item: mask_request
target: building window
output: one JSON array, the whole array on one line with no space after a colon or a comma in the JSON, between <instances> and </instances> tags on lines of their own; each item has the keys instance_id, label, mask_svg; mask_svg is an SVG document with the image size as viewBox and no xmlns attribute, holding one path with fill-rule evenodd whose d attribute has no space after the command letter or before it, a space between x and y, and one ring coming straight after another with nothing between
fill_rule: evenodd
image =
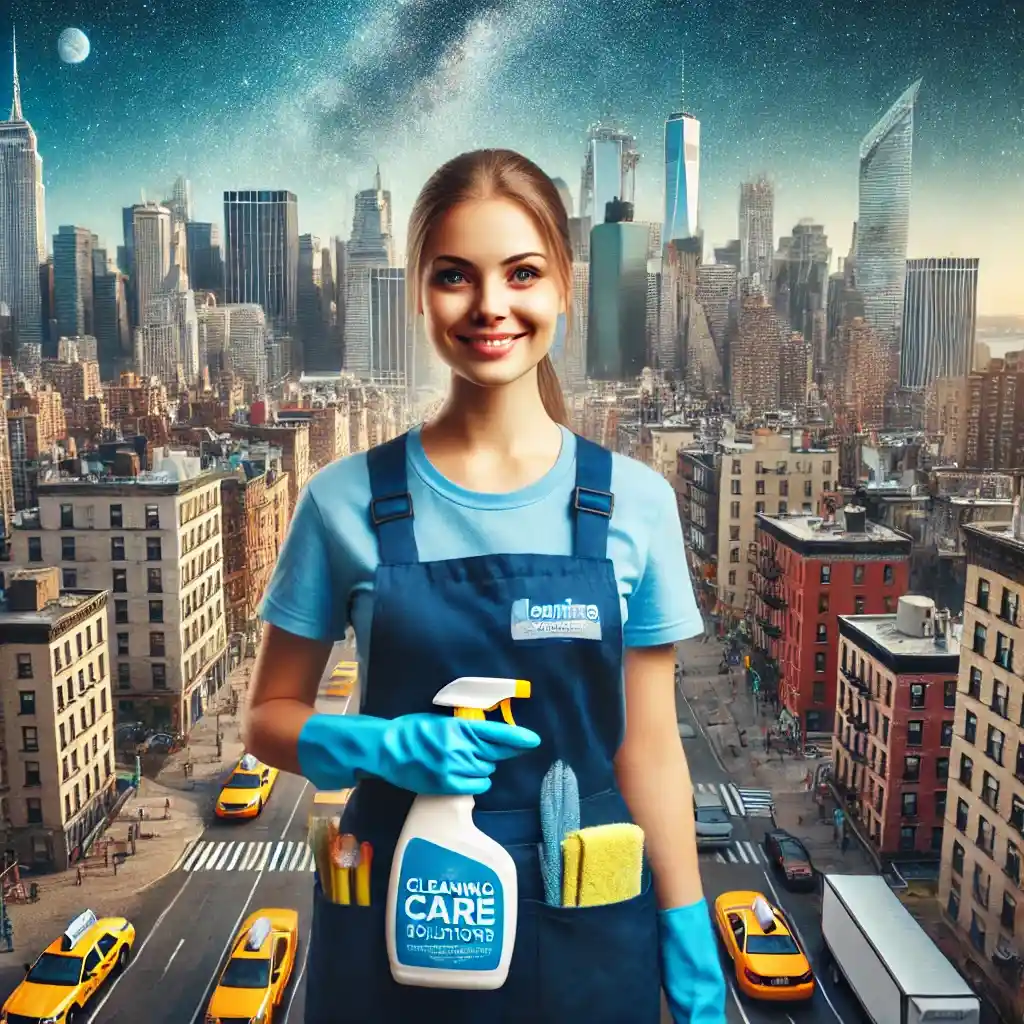
<instances>
[{"instance_id":1,"label":"building window","mask_svg":"<svg viewBox=\"0 0 1024 1024\"><path fill-rule=\"evenodd\" d=\"M66 590L76 590L78 585L77 573L76 569L62 569L62 588Z\"/></svg>"},{"instance_id":2,"label":"building window","mask_svg":"<svg viewBox=\"0 0 1024 1024\"><path fill-rule=\"evenodd\" d=\"M1000 926L1011 935L1013 935L1015 927L1016 903L1010 895L1004 891L1002 899L1002 905L1000 915Z\"/></svg>"},{"instance_id":3,"label":"building window","mask_svg":"<svg viewBox=\"0 0 1024 1024\"><path fill-rule=\"evenodd\" d=\"M26 653L19 653L17 656L17 675L19 679L30 679L34 678L33 668L31 655Z\"/></svg>"},{"instance_id":4,"label":"building window","mask_svg":"<svg viewBox=\"0 0 1024 1024\"><path fill-rule=\"evenodd\" d=\"M918 781L920 777L920 760L919 756L909 755L904 757L903 778L906 781Z\"/></svg>"},{"instance_id":5,"label":"building window","mask_svg":"<svg viewBox=\"0 0 1024 1024\"><path fill-rule=\"evenodd\" d=\"M61 558L65 561L76 561L76 545L74 537L61 537Z\"/></svg>"},{"instance_id":6,"label":"building window","mask_svg":"<svg viewBox=\"0 0 1024 1024\"><path fill-rule=\"evenodd\" d=\"M829 595L826 593L819 593L817 602L818 612L820 614L828 613L829 609Z\"/></svg>"},{"instance_id":7,"label":"building window","mask_svg":"<svg viewBox=\"0 0 1024 1024\"><path fill-rule=\"evenodd\" d=\"M125 632L120 632L116 634L117 654L120 657L125 657L129 656L129 633Z\"/></svg>"},{"instance_id":8,"label":"building window","mask_svg":"<svg viewBox=\"0 0 1024 1024\"><path fill-rule=\"evenodd\" d=\"M60 525L61 529L71 529L74 527L73 504L62 503L60 506Z\"/></svg>"},{"instance_id":9,"label":"building window","mask_svg":"<svg viewBox=\"0 0 1024 1024\"><path fill-rule=\"evenodd\" d=\"M820 583L824 585L830 584L831 578L831 564L824 564L820 566L819 579Z\"/></svg>"},{"instance_id":10,"label":"building window","mask_svg":"<svg viewBox=\"0 0 1024 1024\"><path fill-rule=\"evenodd\" d=\"M935 816L938 820L942 820L945 816L947 797L947 791L943 790L934 792L934 808Z\"/></svg>"},{"instance_id":11,"label":"building window","mask_svg":"<svg viewBox=\"0 0 1024 1024\"><path fill-rule=\"evenodd\" d=\"M977 717L973 712L967 711L965 717L964 734L964 738L967 743L974 745L977 739L977 726L978 722Z\"/></svg>"},{"instance_id":12,"label":"building window","mask_svg":"<svg viewBox=\"0 0 1024 1024\"><path fill-rule=\"evenodd\" d=\"M946 912L948 917L955 923L959 921L960 899L958 887L952 886L950 890L947 902Z\"/></svg>"},{"instance_id":13,"label":"building window","mask_svg":"<svg viewBox=\"0 0 1024 1024\"><path fill-rule=\"evenodd\" d=\"M34 691L19 691L19 715L36 715L36 696Z\"/></svg>"},{"instance_id":14,"label":"building window","mask_svg":"<svg viewBox=\"0 0 1024 1024\"><path fill-rule=\"evenodd\" d=\"M996 680L993 684L992 698L990 708L998 715L1004 718L1008 718L1008 699L1009 695L1008 688L1006 684Z\"/></svg>"},{"instance_id":15,"label":"building window","mask_svg":"<svg viewBox=\"0 0 1024 1024\"><path fill-rule=\"evenodd\" d=\"M736 586L736 570L729 570L727 578L729 586Z\"/></svg>"},{"instance_id":16,"label":"building window","mask_svg":"<svg viewBox=\"0 0 1024 1024\"><path fill-rule=\"evenodd\" d=\"M949 756L941 756L936 759L935 765L936 769L936 779L941 782L945 782L948 778L949 770Z\"/></svg>"},{"instance_id":17,"label":"building window","mask_svg":"<svg viewBox=\"0 0 1024 1024\"><path fill-rule=\"evenodd\" d=\"M915 792L902 793L901 801L902 805L902 815L905 817L917 817L918 811L918 794Z\"/></svg>"},{"instance_id":18,"label":"building window","mask_svg":"<svg viewBox=\"0 0 1024 1024\"><path fill-rule=\"evenodd\" d=\"M755 514L760 515L765 513L765 501L757 501L755 504Z\"/></svg>"},{"instance_id":19,"label":"building window","mask_svg":"<svg viewBox=\"0 0 1024 1024\"><path fill-rule=\"evenodd\" d=\"M151 666L152 684L154 689L166 689L167 685L166 674L166 665L157 663Z\"/></svg>"},{"instance_id":20,"label":"building window","mask_svg":"<svg viewBox=\"0 0 1024 1024\"><path fill-rule=\"evenodd\" d=\"M732 459L731 474L733 475L741 475L741 461L738 459Z\"/></svg>"},{"instance_id":21,"label":"building window","mask_svg":"<svg viewBox=\"0 0 1024 1024\"><path fill-rule=\"evenodd\" d=\"M154 504L147 504L145 507L145 528L148 530L160 530L160 524L159 507Z\"/></svg>"},{"instance_id":22,"label":"building window","mask_svg":"<svg viewBox=\"0 0 1024 1024\"><path fill-rule=\"evenodd\" d=\"M967 754L961 754L959 781L962 786L968 790L972 789L973 771L973 760Z\"/></svg>"},{"instance_id":23,"label":"building window","mask_svg":"<svg viewBox=\"0 0 1024 1024\"><path fill-rule=\"evenodd\" d=\"M785 501L780 501L778 505L778 513L780 516L784 516L788 515L788 503Z\"/></svg>"},{"instance_id":24,"label":"building window","mask_svg":"<svg viewBox=\"0 0 1024 1024\"><path fill-rule=\"evenodd\" d=\"M765 480L757 480L755 487L755 495L765 495Z\"/></svg>"},{"instance_id":25,"label":"building window","mask_svg":"<svg viewBox=\"0 0 1024 1024\"><path fill-rule=\"evenodd\" d=\"M803 487L803 493L805 498L813 498L813 483L809 480L805 480Z\"/></svg>"},{"instance_id":26,"label":"building window","mask_svg":"<svg viewBox=\"0 0 1024 1024\"><path fill-rule=\"evenodd\" d=\"M730 548L729 557L729 562L732 564L738 564L740 561L740 551L739 547Z\"/></svg>"},{"instance_id":27,"label":"building window","mask_svg":"<svg viewBox=\"0 0 1024 1024\"><path fill-rule=\"evenodd\" d=\"M988 610L989 605L990 587L989 582L983 578L979 578L976 591L976 602L977 607L983 610Z\"/></svg>"},{"instance_id":28,"label":"building window","mask_svg":"<svg viewBox=\"0 0 1024 1024\"><path fill-rule=\"evenodd\" d=\"M162 550L161 539L158 537L146 537L147 561L162 561Z\"/></svg>"},{"instance_id":29,"label":"building window","mask_svg":"<svg viewBox=\"0 0 1024 1024\"><path fill-rule=\"evenodd\" d=\"M22 729L22 750L26 752L35 752L39 750L38 741L38 731L36 727L23 726Z\"/></svg>"},{"instance_id":30,"label":"building window","mask_svg":"<svg viewBox=\"0 0 1024 1024\"><path fill-rule=\"evenodd\" d=\"M149 619L150 623L164 623L164 613L163 602L160 600L151 600L149 603Z\"/></svg>"},{"instance_id":31,"label":"building window","mask_svg":"<svg viewBox=\"0 0 1024 1024\"><path fill-rule=\"evenodd\" d=\"M921 709L925 707L926 689L923 684L912 684L910 687L910 707L913 709Z\"/></svg>"},{"instance_id":32,"label":"building window","mask_svg":"<svg viewBox=\"0 0 1024 1024\"><path fill-rule=\"evenodd\" d=\"M987 629L982 623L975 623L972 650L977 654L984 656L987 637Z\"/></svg>"},{"instance_id":33,"label":"building window","mask_svg":"<svg viewBox=\"0 0 1024 1024\"><path fill-rule=\"evenodd\" d=\"M1017 847L1012 843L1008 841L1007 846L1006 858L1004 866L1004 872L1019 888L1021 881L1021 864L1020 853Z\"/></svg>"},{"instance_id":34,"label":"building window","mask_svg":"<svg viewBox=\"0 0 1024 1024\"><path fill-rule=\"evenodd\" d=\"M982 676L980 669L972 665L970 669L967 692L968 696L974 699L980 699Z\"/></svg>"},{"instance_id":35,"label":"building window","mask_svg":"<svg viewBox=\"0 0 1024 1024\"><path fill-rule=\"evenodd\" d=\"M1001 633L997 632L997 641L995 658L995 662L1003 668L1012 673L1013 670L1014 642L1012 638L1008 638Z\"/></svg>"},{"instance_id":36,"label":"building window","mask_svg":"<svg viewBox=\"0 0 1024 1024\"><path fill-rule=\"evenodd\" d=\"M902 826L900 830L899 845L899 850L906 852L913 851L916 847L916 838L917 826Z\"/></svg>"},{"instance_id":37,"label":"building window","mask_svg":"<svg viewBox=\"0 0 1024 1024\"><path fill-rule=\"evenodd\" d=\"M161 658L165 657L165 644L164 633L160 632L150 632L150 657L157 657Z\"/></svg>"},{"instance_id":38,"label":"building window","mask_svg":"<svg viewBox=\"0 0 1024 1024\"><path fill-rule=\"evenodd\" d=\"M739 519L741 514L741 507L739 502L730 502L730 518L735 519Z\"/></svg>"},{"instance_id":39,"label":"building window","mask_svg":"<svg viewBox=\"0 0 1024 1024\"><path fill-rule=\"evenodd\" d=\"M853 581L854 585L863 585L865 574L865 565L855 565L853 568Z\"/></svg>"},{"instance_id":40,"label":"building window","mask_svg":"<svg viewBox=\"0 0 1024 1024\"><path fill-rule=\"evenodd\" d=\"M949 709L954 708L956 703L957 685L957 679L943 681L943 707Z\"/></svg>"},{"instance_id":41,"label":"building window","mask_svg":"<svg viewBox=\"0 0 1024 1024\"><path fill-rule=\"evenodd\" d=\"M892 565L887 564L883 566L883 581L884 585L892 585L894 581L894 569Z\"/></svg>"},{"instance_id":42,"label":"building window","mask_svg":"<svg viewBox=\"0 0 1024 1024\"><path fill-rule=\"evenodd\" d=\"M827 625L824 623L818 623L816 626L816 643L828 643Z\"/></svg>"},{"instance_id":43,"label":"building window","mask_svg":"<svg viewBox=\"0 0 1024 1024\"><path fill-rule=\"evenodd\" d=\"M128 611L128 604L127 600L115 600L114 604L115 608L115 624L128 624L129 620Z\"/></svg>"},{"instance_id":44,"label":"building window","mask_svg":"<svg viewBox=\"0 0 1024 1024\"><path fill-rule=\"evenodd\" d=\"M1003 750L1005 742L1005 737L1003 733L993 726L989 726L987 734L986 751L987 756L998 765L1002 766L1003 762Z\"/></svg>"},{"instance_id":45,"label":"building window","mask_svg":"<svg viewBox=\"0 0 1024 1024\"><path fill-rule=\"evenodd\" d=\"M962 833L966 835L969 822L969 808L967 803L960 797L957 804L956 819L956 828Z\"/></svg>"},{"instance_id":46,"label":"building window","mask_svg":"<svg viewBox=\"0 0 1024 1024\"><path fill-rule=\"evenodd\" d=\"M117 666L118 686L122 689L130 688L131 682L131 675L130 664L123 662L119 662Z\"/></svg>"},{"instance_id":47,"label":"building window","mask_svg":"<svg viewBox=\"0 0 1024 1024\"><path fill-rule=\"evenodd\" d=\"M779 481L779 485L778 492L780 497L788 497L788 480L784 479Z\"/></svg>"},{"instance_id":48,"label":"building window","mask_svg":"<svg viewBox=\"0 0 1024 1024\"><path fill-rule=\"evenodd\" d=\"M109 510L110 528L123 528L123 508L121 504L111 504Z\"/></svg>"},{"instance_id":49,"label":"building window","mask_svg":"<svg viewBox=\"0 0 1024 1024\"><path fill-rule=\"evenodd\" d=\"M112 537L110 542L111 546L111 561L125 561L125 542L124 537Z\"/></svg>"},{"instance_id":50,"label":"building window","mask_svg":"<svg viewBox=\"0 0 1024 1024\"><path fill-rule=\"evenodd\" d=\"M1003 586L1000 605L999 618L1007 622L1012 625L1017 625L1019 610L1019 595L1009 589Z\"/></svg>"},{"instance_id":51,"label":"building window","mask_svg":"<svg viewBox=\"0 0 1024 1024\"><path fill-rule=\"evenodd\" d=\"M149 568L147 571L147 591L150 593L163 593L162 582L162 570L155 568Z\"/></svg>"},{"instance_id":52,"label":"building window","mask_svg":"<svg viewBox=\"0 0 1024 1024\"><path fill-rule=\"evenodd\" d=\"M863 595L856 595L854 599L854 614L859 615L865 614L866 600Z\"/></svg>"},{"instance_id":53,"label":"building window","mask_svg":"<svg viewBox=\"0 0 1024 1024\"><path fill-rule=\"evenodd\" d=\"M826 670L826 656L825 652L815 652L814 659L814 669L815 673L824 673Z\"/></svg>"},{"instance_id":54,"label":"building window","mask_svg":"<svg viewBox=\"0 0 1024 1024\"><path fill-rule=\"evenodd\" d=\"M740 527L736 526L729 526L729 541L735 543L739 543L741 539L740 534Z\"/></svg>"},{"instance_id":55,"label":"building window","mask_svg":"<svg viewBox=\"0 0 1024 1024\"><path fill-rule=\"evenodd\" d=\"M953 734L953 721L945 721L941 723L940 738L940 746L949 748L952 744Z\"/></svg>"},{"instance_id":56,"label":"building window","mask_svg":"<svg viewBox=\"0 0 1024 1024\"><path fill-rule=\"evenodd\" d=\"M999 785L995 778L987 771L983 773L983 783L981 793L981 797L984 803L985 803L994 810L998 810Z\"/></svg>"},{"instance_id":57,"label":"building window","mask_svg":"<svg viewBox=\"0 0 1024 1024\"><path fill-rule=\"evenodd\" d=\"M735 496L741 495L741 481L735 479L730 481L730 493Z\"/></svg>"},{"instance_id":58,"label":"building window","mask_svg":"<svg viewBox=\"0 0 1024 1024\"><path fill-rule=\"evenodd\" d=\"M40 762L35 761L26 761L24 764L24 785L28 787L41 786Z\"/></svg>"},{"instance_id":59,"label":"building window","mask_svg":"<svg viewBox=\"0 0 1024 1024\"><path fill-rule=\"evenodd\" d=\"M41 799L37 798L28 798L26 801L26 813L28 824L42 824L43 819Z\"/></svg>"},{"instance_id":60,"label":"building window","mask_svg":"<svg viewBox=\"0 0 1024 1024\"><path fill-rule=\"evenodd\" d=\"M128 591L127 580L127 570L123 568L114 568L112 571L112 591L115 593L125 593Z\"/></svg>"},{"instance_id":61,"label":"building window","mask_svg":"<svg viewBox=\"0 0 1024 1024\"><path fill-rule=\"evenodd\" d=\"M990 880L982 868L981 864L975 862L972 883L972 895L975 901L983 907L987 909L989 900Z\"/></svg>"},{"instance_id":62,"label":"building window","mask_svg":"<svg viewBox=\"0 0 1024 1024\"><path fill-rule=\"evenodd\" d=\"M986 934L983 923L976 912L972 911L971 915L970 936L971 943L978 952L984 954L986 942Z\"/></svg>"},{"instance_id":63,"label":"building window","mask_svg":"<svg viewBox=\"0 0 1024 1024\"><path fill-rule=\"evenodd\" d=\"M983 817L979 816L976 837L976 845L991 858L994 850L994 845L995 833L993 825Z\"/></svg>"},{"instance_id":64,"label":"building window","mask_svg":"<svg viewBox=\"0 0 1024 1024\"><path fill-rule=\"evenodd\" d=\"M43 559L41 537L30 537L28 540L28 560L31 562L41 562Z\"/></svg>"},{"instance_id":65,"label":"building window","mask_svg":"<svg viewBox=\"0 0 1024 1024\"><path fill-rule=\"evenodd\" d=\"M816 704L823 704L826 700L826 684L823 682L817 681L813 683L812 701Z\"/></svg>"}]
</instances>

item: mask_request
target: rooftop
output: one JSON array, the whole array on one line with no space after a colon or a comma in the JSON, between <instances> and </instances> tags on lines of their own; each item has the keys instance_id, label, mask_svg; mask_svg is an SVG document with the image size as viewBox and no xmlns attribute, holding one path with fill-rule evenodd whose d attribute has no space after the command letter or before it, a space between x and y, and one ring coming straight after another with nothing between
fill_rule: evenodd
<instances>
[{"instance_id":1,"label":"rooftop","mask_svg":"<svg viewBox=\"0 0 1024 1024\"><path fill-rule=\"evenodd\" d=\"M1012 521L999 521L997 522L976 522L964 524L962 528L966 531L979 537L1005 545L1009 548L1024 553L1024 537L1014 537Z\"/></svg>"},{"instance_id":2,"label":"rooftop","mask_svg":"<svg viewBox=\"0 0 1024 1024\"><path fill-rule=\"evenodd\" d=\"M0 628L8 628L23 625L43 625L52 626L71 613L106 592L102 590L62 590L58 599L49 602L40 610L15 611L10 608L6 599L0 597Z\"/></svg>"},{"instance_id":3,"label":"rooftop","mask_svg":"<svg viewBox=\"0 0 1024 1024\"><path fill-rule=\"evenodd\" d=\"M820 516L806 515L770 516L760 512L757 517L758 521L767 521L778 530L798 540L832 544L862 544L866 542L890 542L909 541L908 537L900 532L885 526L866 520L864 532L847 532L840 523L825 522Z\"/></svg>"},{"instance_id":4,"label":"rooftop","mask_svg":"<svg viewBox=\"0 0 1024 1024\"><path fill-rule=\"evenodd\" d=\"M959 634L962 627L955 627L952 633L947 638L945 647L937 647L932 636L914 636L899 631L896 624L898 615L893 613L877 615L850 615L840 616L840 620L860 633L894 656L915 657L958 657L960 653L960 645Z\"/></svg>"}]
</instances>

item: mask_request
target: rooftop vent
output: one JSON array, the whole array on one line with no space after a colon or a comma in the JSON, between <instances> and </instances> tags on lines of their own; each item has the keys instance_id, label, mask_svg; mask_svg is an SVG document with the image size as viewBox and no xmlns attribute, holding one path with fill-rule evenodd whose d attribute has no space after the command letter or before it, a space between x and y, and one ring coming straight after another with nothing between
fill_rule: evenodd
<instances>
[{"instance_id":1,"label":"rooftop vent","mask_svg":"<svg viewBox=\"0 0 1024 1024\"><path fill-rule=\"evenodd\" d=\"M910 637L934 637L936 610L934 601L927 597L916 595L906 595L899 598L896 616L896 627L899 632Z\"/></svg>"}]
</instances>

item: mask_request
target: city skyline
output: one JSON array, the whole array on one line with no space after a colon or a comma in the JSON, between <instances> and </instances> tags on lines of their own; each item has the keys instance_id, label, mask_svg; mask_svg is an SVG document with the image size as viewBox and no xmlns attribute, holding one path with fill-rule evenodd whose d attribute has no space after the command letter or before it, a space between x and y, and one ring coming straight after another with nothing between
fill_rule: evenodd
<instances>
[{"instance_id":1,"label":"city skyline","mask_svg":"<svg viewBox=\"0 0 1024 1024\"><path fill-rule=\"evenodd\" d=\"M611 115L638 139L637 218L660 223L664 207L663 123L678 106L677 68L684 45L687 53L687 106L701 121L701 218L707 250L737 236L739 185L765 172L776 186L775 241L805 216L824 224L834 253L845 256L857 207L858 148L863 137L913 80L924 78L918 105L908 257L980 257L979 314L1019 313L1015 238L1024 227L1024 214L1010 203L1024 152L1020 120L1009 113L1021 58L1005 22L998 31L955 32L966 4L899 18L874 1L855 4L838 24L829 8L780 7L759 21L749 12L696 3L681 17L655 0L596 5L584 16L555 0L532 5L528 13L505 0L476 0L457 9L431 0L380 0L357 13L305 3L294 15L241 19L218 0L199 13L174 0L157 17L143 4L94 11L83 22L69 4L28 0L18 11L22 104L39 140L47 189L48 236L62 223L89 227L112 249L120 240L120 209L141 197L162 198L179 172L192 181L196 218L221 222L223 190L284 188L297 194L300 231L348 237L355 192L370 187L377 158L394 201L396 240L401 249L409 207L419 187L437 163L463 149L489 144L516 147L566 182L579 182L586 125ZM55 39L71 23L89 35L93 52L81 65L60 64ZM10 38L2 85L9 99Z\"/></svg>"}]
</instances>

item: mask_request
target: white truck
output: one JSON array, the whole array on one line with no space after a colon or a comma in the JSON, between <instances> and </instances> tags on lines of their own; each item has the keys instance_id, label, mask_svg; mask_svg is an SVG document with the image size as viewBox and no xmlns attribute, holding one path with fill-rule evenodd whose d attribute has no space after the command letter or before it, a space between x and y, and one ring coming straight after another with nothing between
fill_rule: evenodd
<instances>
[{"instance_id":1,"label":"white truck","mask_svg":"<svg viewBox=\"0 0 1024 1024\"><path fill-rule=\"evenodd\" d=\"M881 876L823 875L821 929L834 982L845 981L873 1024L922 1024L926 1022L980 1024L980 1000L895 895Z\"/></svg>"}]
</instances>

